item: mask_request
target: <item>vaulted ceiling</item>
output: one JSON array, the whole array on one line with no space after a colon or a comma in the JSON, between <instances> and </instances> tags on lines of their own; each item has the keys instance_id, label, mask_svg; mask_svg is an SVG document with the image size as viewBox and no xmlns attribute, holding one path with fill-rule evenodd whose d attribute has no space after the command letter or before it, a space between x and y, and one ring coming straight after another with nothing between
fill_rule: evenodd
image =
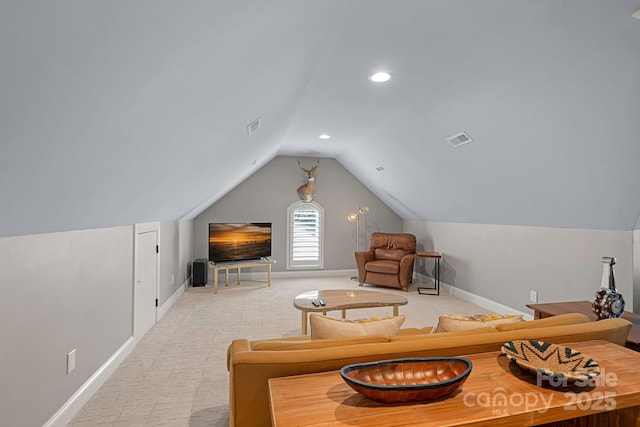
<instances>
[{"instance_id":1,"label":"vaulted ceiling","mask_svg":"<svg viewBox=\"0 0 640 427\"><path fill-rule=\"evenodd\" d=\"M405 219L622 230L640 228L640 21L630 15L640 7L640 0L312 0L107 1L69 0L51 1L3 0L0 4L0 236L99 227L193 217L276 156L333 157ZM456 148L445 139L465 131L474 141ZM379 85L366 78L378 69L389 72L393 79ZM249 136L246 126L259 117L261 128ZM332 135L328 141L317 138L323 132Z\"/></svg>"}]
</instances>

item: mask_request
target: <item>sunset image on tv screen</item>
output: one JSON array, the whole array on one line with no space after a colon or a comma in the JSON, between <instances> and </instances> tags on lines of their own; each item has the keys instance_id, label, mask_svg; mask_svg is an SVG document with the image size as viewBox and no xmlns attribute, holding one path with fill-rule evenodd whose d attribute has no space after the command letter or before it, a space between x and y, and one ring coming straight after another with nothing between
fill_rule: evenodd
<instances>
[{"instance_id":1,"label":"sunset image on tv screen","mask_svg":"<svg viewBox=\"0 0 640 427\"><path fill-rule=\"evenodd\" d=\"M271 223L248 223L244 224L220 223L211 223L209 226L209 260L215 262L240 260L249 259L254 259L271 256Z\"/></svg>"}]
</instances>

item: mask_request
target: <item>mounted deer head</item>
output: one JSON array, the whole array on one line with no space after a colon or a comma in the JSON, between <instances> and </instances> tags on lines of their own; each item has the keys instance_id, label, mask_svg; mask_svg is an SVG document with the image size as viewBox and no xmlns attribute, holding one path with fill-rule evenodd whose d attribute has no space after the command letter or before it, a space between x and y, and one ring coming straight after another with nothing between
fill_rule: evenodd
<instances>
[{"instance_id":1,"label":"mounted deer head","mask_svg":"<svg viewBox=\"0 0 640 427\"><path fill-rule=\"evenodd\" d=\"M302 165L298 159L298 165L304 173L306 177L306 183L298 188L297 192L300 198L306 202L310 202L313 200L315 189L315 176L319 168L319 159L316 159L316 164L310 169L305 169Z\"/></svg>"}]
</instances>

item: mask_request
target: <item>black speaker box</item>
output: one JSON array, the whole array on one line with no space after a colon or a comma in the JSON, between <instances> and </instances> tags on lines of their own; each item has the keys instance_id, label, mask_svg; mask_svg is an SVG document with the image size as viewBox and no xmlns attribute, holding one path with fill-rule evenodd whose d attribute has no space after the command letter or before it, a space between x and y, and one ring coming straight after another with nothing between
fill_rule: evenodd
<instances>
[{"instance_id":1,"label":"black speaker box","mask_svg":"<svg viewBox=\"0 0 640 427\"><path fill-rule=\"evenodd\" d=\"M207 259L197 259L193 261L192 270L192 286L196 287L197 286L204 286L209 282L207 277L208 273Z\"/></svg>"}]
</instances>

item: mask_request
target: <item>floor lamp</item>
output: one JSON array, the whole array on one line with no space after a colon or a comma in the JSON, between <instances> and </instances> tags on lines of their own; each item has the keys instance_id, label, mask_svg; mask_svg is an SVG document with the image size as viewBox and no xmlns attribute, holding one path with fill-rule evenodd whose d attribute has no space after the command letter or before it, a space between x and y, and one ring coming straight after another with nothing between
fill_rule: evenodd
<instances>
[{"instance_id":1,"label":"floor lamp","mask_svg":"<svg viewBox=\"0 0 640 427\"><path fill-rule=\"evenodd\" d=\"M360 217L367 214L370 209L366 206L360 207L358 203L356 206L356 211L348 214L347 218L349 222L356 222L356 251L360 251L359 244L359 227ZM357 276L351 278L351 280L358 280Z\"/></svg>"},{"instance_id":2,"label":"floor lamp","mask_svg":"<svg viewBox=\"0 0 640 427\"><path fill-rule=\"evenodd\" d=\"M360 251L359 244L359 225L360 217L367 214L369 211L369 207L365 206L361 207L357 203L356 211L348 214L347 218L349 222L356 222L356 251Z\"/></svg>"}]
</instances>

